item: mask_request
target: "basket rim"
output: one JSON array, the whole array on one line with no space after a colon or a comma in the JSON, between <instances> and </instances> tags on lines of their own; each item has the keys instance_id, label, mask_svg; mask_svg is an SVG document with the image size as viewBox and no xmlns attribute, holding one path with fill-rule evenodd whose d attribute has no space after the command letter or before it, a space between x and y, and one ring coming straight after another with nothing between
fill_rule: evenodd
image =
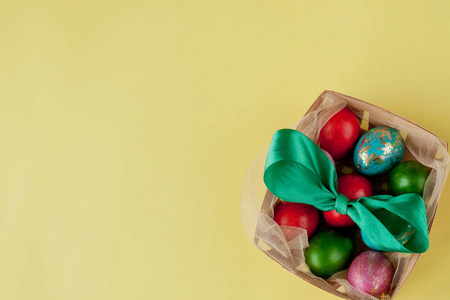
<instances>
[{"instance_id":1,"label":"basket rim","mask_svg":"<svg viewBox=\"0 0 450 300\"><path fill-rule=\"evenodd\" d=\"M345 97L350 98L359 102L375 107L387 112L405 121L410 123L415 126L429 133L437 138L447 151L448 153L448 143L444 140L432 132L423 127L418 124L395 113L385 109L381 107L366 101L345 94L330 90L324 90L319 96L316 100L315 102L320 100L324 95L328 93L336 95ZM314 105L312 105L308 110L305 115L309 113L312 109Z\"/></svg>"}]
</instances>

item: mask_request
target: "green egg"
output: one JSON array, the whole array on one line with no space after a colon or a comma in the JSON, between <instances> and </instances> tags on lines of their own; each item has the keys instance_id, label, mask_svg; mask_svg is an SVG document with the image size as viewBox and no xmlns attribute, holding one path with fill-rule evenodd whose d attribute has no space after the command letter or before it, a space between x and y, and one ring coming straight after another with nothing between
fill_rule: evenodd
<instances>
[{"instance_id":1,"label":"green egg","mask_svg":"<svg viewBox=\"0 0 450 300\"><path fill-rule=\"evenodd\" d=\"M305 257L306 263L309 267L312 273L318 277L327 278L331 277L334 274L348 267L353 251L353 244L351 239L341 234L334 230L327 230L317 234L310 240L309 247L306 248L305 253Z\"/></svg>"},{"instance_id":2,"label":"green egg","mask_svg":"<svg viewBox=\"0 0 450 300\"><path fill-rule=\"evenodd\" d=\"M396 195L400 195L410 193L415 193L423 196L424 187L427 179L431 171L425 166L418 162L414 161L406 161L399 164L390 172L388 182L388 187L390 191Z\"/></svg>"}]
</instances>

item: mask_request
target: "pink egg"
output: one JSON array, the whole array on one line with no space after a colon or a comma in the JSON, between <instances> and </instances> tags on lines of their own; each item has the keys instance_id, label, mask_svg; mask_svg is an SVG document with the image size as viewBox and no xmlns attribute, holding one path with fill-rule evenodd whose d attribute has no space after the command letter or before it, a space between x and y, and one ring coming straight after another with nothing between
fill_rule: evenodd
<instances>
[{"instance_id":1,"label":"pink egg","mask_svg":"<svg viewBox=\"0 0 450 300\"><path fill-rule=\"evenodd\" d=\"M390 290L392 281L395 271L394 267L388 258L380 252L374 251L366 251L356 257L350 265L348 272L348 280L351 285L360 290L373 296L378 297L382 296L384 294L388 294Z\"/></svg>"},{"instance_id":2,"label":"pink egg","mask_svg":"<svg viewBox=\"0 0 450 300\"><path fill-rule=\"evenodd\" d=\"M331 161L336 168L336 166L333 158L330 154L330 152L329 154L326 150L322 149L322 150L327 156Z\"/></svg>"}]
</instances>

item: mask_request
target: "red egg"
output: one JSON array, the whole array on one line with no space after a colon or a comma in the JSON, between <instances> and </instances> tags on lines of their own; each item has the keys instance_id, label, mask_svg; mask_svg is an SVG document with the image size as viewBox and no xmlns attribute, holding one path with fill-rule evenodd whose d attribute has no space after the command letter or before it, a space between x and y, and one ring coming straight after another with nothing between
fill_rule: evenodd
<instances>
[{"instance_id":1,"label":"red egg","mask_svg":"<svg viewBox=\"0 0 450 300\"><path fill-rule=\"evenodd\" d=\"M360 125L357 117L349 108L343 108L331 118L329 120L322 129L319 136L320 147L329 152L334 159L341 159L350 151L357 141L360 133Z\"/></svg>"},{"instance_id":2,"label":"red egg","mask_svg":"<svg viewBox=\"0 0 450 300\"><path fill-rule=\"evenodd\" d=\"M349 198L349 201L354 201L362 197L367 197L372 196L372 188L370 183L367 179L359 175L352 174L348 175L344 175L339 177L337 186L338 192L344 195ZM326 222L332 226L339 227L346 227L351 226L355 224L351 218L347 215L340 214L335 210L330 211L324 211L323 214Z\"/></svg>"},{"instance_id":3,"label":"red egg","mask_svg":"<svg viewBox=\"0 0 450 300\"><path fill-rule=\"evenodd\" d=\"M282 202L275 207L274 212L274 220L281 226L289 226L302 228L306 230L309 238L313 234L316 229L319 222L319 213L318 209L310 205L300 203ZM287 230L283 231L288 241L292 240L296 236L294 236Z\"/></svg>"}]
</instances>

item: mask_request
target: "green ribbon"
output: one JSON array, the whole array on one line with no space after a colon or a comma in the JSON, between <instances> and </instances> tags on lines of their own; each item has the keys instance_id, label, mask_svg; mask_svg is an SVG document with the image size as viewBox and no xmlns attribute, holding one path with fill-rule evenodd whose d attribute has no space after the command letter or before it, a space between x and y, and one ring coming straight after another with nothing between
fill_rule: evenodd
<instances>
[{"instance_id":1,"label":"green ribbon","mask_svg":"<svg viewBox=\"0 0 450 300\"><path fill-rule=\"evenodd\" d=\"M274 134L265 164L264 181L269 191L276 196L284 201L302 203L311 205L323 211L328 211L336 209L339 213L349 215L373 243L377 247L387 252L424 253L428 248L429 244L425 206L422 197L416 194L406 194L394 197L389 195L377 195L369 197L362 197L355 201L349 201L347 197L337 192L337 173L332 163L322 150L306 136L300 132L289 129L281 129ZM404 245L395 237L403 233L408 226L413 226L414 230L409 240Z\"/></svg>"}]
</instances>

